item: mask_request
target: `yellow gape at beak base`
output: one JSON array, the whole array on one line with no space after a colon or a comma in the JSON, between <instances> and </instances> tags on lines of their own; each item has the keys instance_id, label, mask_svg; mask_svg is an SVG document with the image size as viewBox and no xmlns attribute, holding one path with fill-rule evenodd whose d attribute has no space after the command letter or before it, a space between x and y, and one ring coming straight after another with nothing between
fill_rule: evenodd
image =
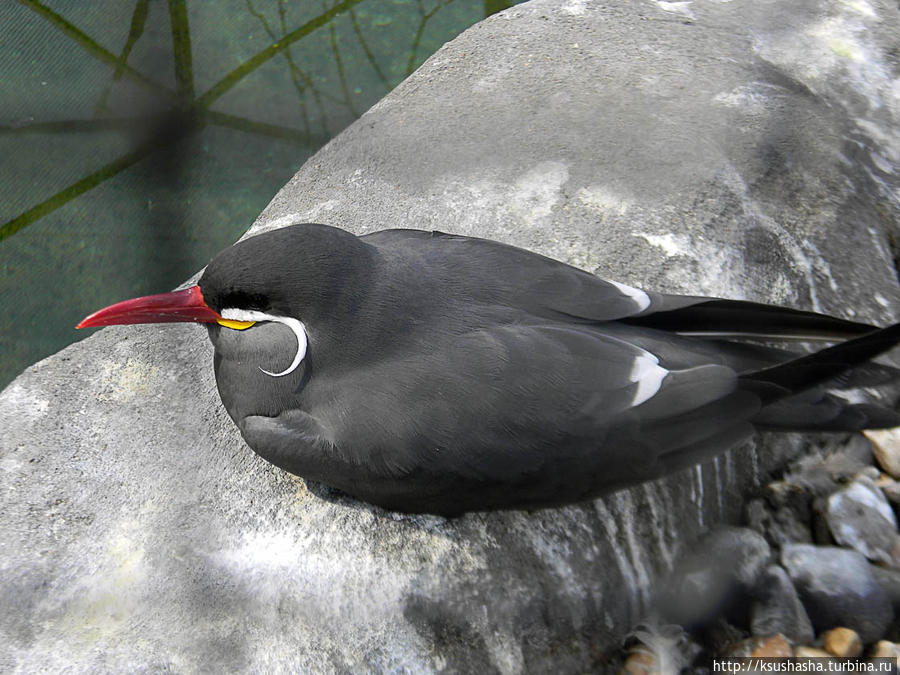
<instances>
[{"instance_id":1,"label":"yellow gape at beak base","mask_svg":"<svg viewBox=\"0 0 900 675\"><path fill-rule=\"evenodd\" d=\"M241 321L221 318L217 320L218 324L225 327L236 330L244 330L255 324L257 322L251 321Z\"/></svg>"}]
</instances>

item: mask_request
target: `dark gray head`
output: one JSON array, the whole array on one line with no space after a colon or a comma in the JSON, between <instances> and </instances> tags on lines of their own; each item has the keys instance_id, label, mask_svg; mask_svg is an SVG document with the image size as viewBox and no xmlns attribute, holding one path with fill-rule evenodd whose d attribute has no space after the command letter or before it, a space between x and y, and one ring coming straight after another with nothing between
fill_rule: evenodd
<instances>
[{"instance_id":1,"label":"dark gray head","mask_svg":"<svg viewBox=\"0 0 900 675\"><path fill-rule=\"evenodd\" d=\"M333 227L317 224L297 224L248 238L221 252L210 262L198 283L208 306L219 313L232 309L291 317L308 322L326 320L337 312L352 310L365 288L371 262L371 251L355 235Z\"/></svg>"},{"instance_id":2,"label":"dark gray head","mask_svg":"<svg viewBox=\"0 0 900 675\"><path fill-rule=\"evenodd\" d=\"M265 374L278 377L294 373L305 357L309 341L332 347L341 343L341 338L358 320L359 307L366 295L372 270L374 255L371 249L354 235L340 229L318 224L298 224L251 237L223 251L211 261L198 283L207 305L221 316L222 320L209 325L210 336L219 356L229 356L238 360L249 359L256 363L271 363L274 354L282 361L277 368L260 367ZM317 356L328 359L326 350ZM293 338L283 327L294 333Z\"/></svg>"}]
</instances>

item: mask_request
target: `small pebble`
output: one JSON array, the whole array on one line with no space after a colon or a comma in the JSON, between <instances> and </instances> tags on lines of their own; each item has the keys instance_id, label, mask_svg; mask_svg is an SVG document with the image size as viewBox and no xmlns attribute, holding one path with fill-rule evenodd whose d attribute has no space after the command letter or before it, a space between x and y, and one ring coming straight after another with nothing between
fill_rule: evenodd
<instances>
[{"instance_id":1,"label":"small pebble","mask_svg":"<svg viewBox=\"0 0 900 675\"><path fill-rule=\"evenodd\" d=\"M790 657L792 654L792 650L786 638L782 634L778 634L767 638L762 638L756 648L752 651L751 656L758 657Z\"/></svg>"},{"instance_id":2,"label":"small pebble","mask_svg":"<svg viewBox=\"0 0 900 675\"><path fill-rule=\"evenodd\" d=\"M871 441L873 448L873 453L880 467L886 472L896 479L900 479L900 428L880 430L868 430L863 433Z\"/></svg>"},{"instance_id":3,"label":"small pebble","mask_svg":"<svg viewBox=\"0 0 900 675\"><path fill-rule=\"evenodd\" d=\"M867 478L873 481L877 481L881 475L881 473L877 467L873 466L869 466L859 471L854 478L855 479L861 477Z\"/></svg>"},{"instance_id":4,"label":"small pebble","mask_svg":"<svg viewBox=\"0 0 900 675\"><path fill-rule=\"evenodd\" d=\"M862 652L863 645L859 635L854 631L848 628L843 627L839 627L827 631L824 635L824 647L827 652L835 656L842 657L849 657L854 658L859 656Z\"/></svg>"},{"instance_id":5,"label":"small pebble","mask_svg":"<svg viewBox=\"0 0 900 675\"><path fill-rule=\"evenodd\" d=\"M900 483L886 474L882 474L876 482L876 486L881 490L890 503L897 505L896 504L900 503Z\"/></svg>"},{"instance_id":6,"label":"small pebble","mask_svg":"<svg viewBox=\"0 0 900 675\"><path fill-rule=\"evenodd\" d=\"M818 648L806 646L798 646L794 648L794 656L798 658L832 658L832 655L828 653L828 652Z\"/></svg>"},{"instance_id":7,"label":"small pebble","mask_svg":"<svg viewBox=\"0 0 900 675\"><path fill-rule=\"evenodd\" d=\"M891 658L900 659L900 646L896 643L886 640L881 640L875 644L871 652L870 657L875 658Z\"/></svg>"},{"instance_id":8,"label":"small pebble","mask_svg":"<svg viewBox=\"0 0 900 675\"><path fill-rule=\"evenodd\" d=\"M626 658L622 669L619 675L654 675L659 672L655 657L651 651L644 647L639 646L631 649Z\"/></svg>"},{"instance_id":9,"label":"small pebble","mask_svg":"<svg viewBox=\"0 0 900 675\"><path fill-rule=\"evenodd\" d=\"M781 633L773 636L748 638L732 645L726 651L726 656L749 657L791 657L793 652L786 638Z\"/></svg>"}]
</instances>

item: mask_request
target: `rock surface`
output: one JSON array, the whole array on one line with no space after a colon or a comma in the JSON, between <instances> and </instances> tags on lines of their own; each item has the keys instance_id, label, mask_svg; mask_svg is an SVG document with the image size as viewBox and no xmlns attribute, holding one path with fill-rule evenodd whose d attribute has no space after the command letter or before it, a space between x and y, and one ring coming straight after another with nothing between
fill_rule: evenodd
<instances>
[{"instance_id":1,"label":"rock surface","mask_svg":"<svg viewBox=\"0 0 900 675\"><path fill-rule=\"evenodd\" d=\"M900 646L896 643L885 640L881 640L876 643L870 655L873 658L885 658L900 659Z\"/></svg>"},{"instance_id":2,"label":"rock surface","mask_svg":"<svg viewBox=\"0 0 900 675\"><path fill-rule=\"evenodd\" d=\"M868 478L860 477L849 485L831 495L827 503L827 519L829 527L836 542L841 545L858 551L870 560L896 566L900 563L900 537L897 532L897 520L887 499L880 489Z\"/></svg>"},{"instance_id":3,"label":"rock surface","mask_svg":"<svg viewBox=\"0 0 900 675\"><path fill-rule=\"evenodd\" d=\"M855 630L865 644L881 638L894 616L887 593L875 580L864 557L856 551L831 547L798 544L783 546L781 562L794 584L814 626L819 632L836 627L845 627Z\"/></svg>"},{"instance_id":4,"label":"rock surface","mask_svg":"<svg viewBox=\"0 0 900 675\"><path fill-rule=\"evenodd\" d=\"M0 671L55 671L552 672L599 671L630 626L647 610L651 582L670 568L678 543L740 513L742 492L801 445L798 436L767 437L708 464L598 502L538 513L473 514L453 521L393 515L352 501L311 495L304 483L262 462L245 446L217 401L206 333L196 326L110 328L30 368L1 394L0 599L15 611L0 612ZM606 5L582 0L535 0L487 20L459 37L303 167L262 214L253 231L317 220L362 233L386 227L414 227L491 237L537 250L613 279L653 289L779 302L884 324L894 320L900 299L890 246L900 215L891 176L900 158L896 94L889 68L900 18L889 2L743 3L641 1Z\"/></svg>"},{"instance_id":5,"label":"rock surface","mask_svg":"<svg viewBox=\"0 0 900 675\"><path fill-rule=\"evenodd\" d=\"M815 636L811 622L794 586L785 570L780 565L771 565L765 571L758 583L760 598L753 602L750 611L750 630L752 635L759 636L782 634L794 644L807 644L812 642Z\"/></svg>"},{"instance_id":6,"label":"rock surface","mask_svg":"<svg viewBox=\"0 0 900 675\"><path fill-rule=\"evenodd\" d=\"M875 457L880 467L892 477L896 479L900 477L900 430L896 429L880 430L867 431L865 435L871 441Z\"/></svg>"},{"instance_id":7,"label":"rock surface","mask_svg":"<svg viewBox=\"0 0 900 675\"><path fill-rule=\"evenodd\" d=\"M837 657L846 658L854 658L862 655L863 645L859 635L854 631L850 629L842 627L837 627L826 632L823 636L823 643L826 651Z\"/></svg>"},{"instance_id":8,"label":"rock surface","mask_svg":"<svg viewBox=\"0 0 900 675\"><path fill-rule=\"evenodd\" d=\"M779 546L786 543L812 543L812 536L810 531L811 515L809 505L803 502L802 508L806 510L805 519L803 513L791 506L772 507L767 501L760 498L750 499L745 508L745 519L748 527L766 538L768 542L774 546Z\"/></svg>"},{"instance_id":9,"label":"rock surface","mask_svg":"<svg viewBox=\"0 0 900 675\"><path fill-rule=\"evenodd\" d=\"M885 592L893 608L895 615L900 617L900 570L885 567L877 565L870 565L870 571L874 579Z\"/></svg>"},{"instance_id":10,"label":"rock surface","mask_svg":"<svg viewBox=\"0 0 900 675\"><path fill-rule=\"evenodd\" d=\"M671 578L664 582L660 605L667 620L691 628L707 625L724 612L733 623L746 626L751 601L760 580L765 573L772 557L770 548L764 537L748 528L724 527L717 528L692 545L686 555L677 561ZM770 635L779 631L764 633Z\"/></svg>"},{"instance_id":11,"label":"rock surface","mask_svg":"<svg viewBox=\"0 0 900 675\"><path fill-rule=\"evenodd\" d=\"M793 656L793 651L786 637L782 635L772 635L774 636L756 637L748 638L733 645L725 652L724 657L736 657L787 658Z\"/></svg>"}]
</instances>

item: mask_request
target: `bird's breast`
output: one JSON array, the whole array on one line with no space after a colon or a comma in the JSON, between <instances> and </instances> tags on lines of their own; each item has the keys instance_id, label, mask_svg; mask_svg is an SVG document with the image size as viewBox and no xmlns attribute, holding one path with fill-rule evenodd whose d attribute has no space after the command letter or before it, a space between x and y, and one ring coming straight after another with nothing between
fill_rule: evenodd
<instances>
[{"instance_id":1,"label":"bird's breast","mask_svg":"<svg viewBox=\"0 0 900 675\"><path fill-rule=\"evenodd\" d=\"M208 327L210 337L215 349L215 373L218 390L223 403L232 418L237 422L249 415L275 416L295 405L308 373L306 358L290 373L280 377L270 374L283 372L291 366L298 349L298 338L290 328L280 323L259 323L245 330L234 330L214 325Z\"/></svg>"}]
</instances>

